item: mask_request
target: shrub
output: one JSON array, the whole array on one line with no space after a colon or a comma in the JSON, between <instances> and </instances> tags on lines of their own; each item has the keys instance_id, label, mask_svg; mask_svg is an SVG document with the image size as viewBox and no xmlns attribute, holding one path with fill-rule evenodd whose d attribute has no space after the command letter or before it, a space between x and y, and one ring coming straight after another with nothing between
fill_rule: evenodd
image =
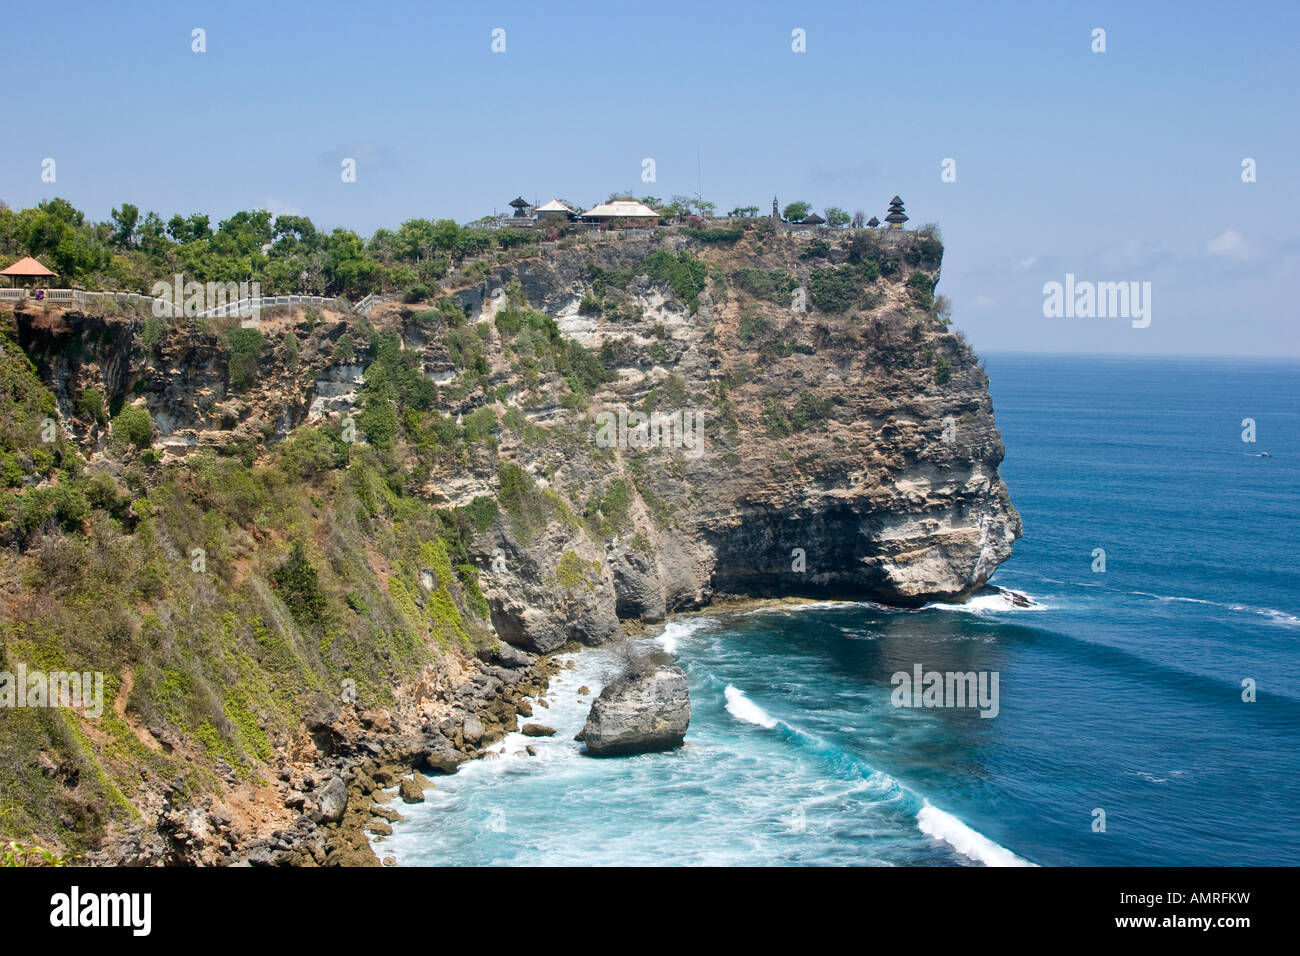
<instances>
[{"instance_id":1,"label":"shrub","mask_svg":"<svg viewBox=\"0 0 1300 956\"><path fill-rule=\"evenodd\" d=\"M76 404L77 411L81 414L94 420L101 426L107 423L107 416L101 391L97 388L92 387L84 390L78 398Z\"/></svg>"},{"instance_id":2,"label":"shrub","mask_svg":"<svg viewBox=\"0 0 1300 956\"><path fill-rule=\"evenodd\" d=\"M732 278L738 288L757 298L782 305L790 305L790 294L799 286L795 277L780 269L769 270L755 268L741 270L733 274Z\"/></svg>"},{"instance_id":3,"label":"shrub","mask_svg":"<svg viewBox=\"0 0 1300 956\"><path fill-rule=\"evenodd\" d=\"M860 277L858 271L850 265L816 270L809 275L808 285L810 298L816 307L824 312L839 313L848 310L857 300L860 290Z\"/></svg>"},{"instance_id":4,"label":"shrub","mask_svg":"<svg viewBox=\"0 0 1300 956\"><path fill-rule=\"evenodd\" d=\"M704 290L707 276L707 268L704 262L695 257L688 250L683 250L676 256L663 249L658 249L647 258L646 263L648 272L651 277L668 283L678 297L687 304L692 314L698 310L700 293Z\"/></svg>"},{"instance_id":5,"label":"shrub","mask_svg":"<svg viewBox=\"0 0 1300 956\"><path fill-rule=\"evenodd\" d=\"M809 390L804 390L800 395L793 410L789 414L790 424L797 430L802 430L829 417L832 410L832 402L828 399L820 398Z\"/></svg>"},{"instance_id":6,"label":"shrub","mask_svg":"<svg viewBox=\"0 0 1300 956\"><path fill-rule=\"evenodd\" d=\"M234 391L243 391L257 379L257 370L260 358L266 346L266 339L260 330L255 328L237 328L222 334L222 340L230 352L228 365L230 386Z\"/></svg>"},{"instance_id":7,"label":"shrub","mask_svg":"<svg viewBox=\"0 0 1300 956\"><path fill-rule=\"evenodd\" d=\"M327 623L327 600L319 585L317 571L308 559L302 541L295 541L285 562L270 574L272 586L281 596L294 619L303 626L317 629Z\"/></svg>"},{"instance_id":8,"label":"shrub","mask_svg":"<svg viewBox=\"0 0 1300 956\"><path fill-rule=\"evenodd\" d=\"M765 403L763 418L767 425L767 431L770 436L776 438L782 438L791 435L792 427L789 417L783 408L770 397Z\"/></svg>"},{"instance_id":9,"label":"shrub","mask_svg":"<svg viewBox=\"0 0 1300 956\"><path fill-rule=\"evenodd\" d=\"M153 432L153 423L147 411L136 406L126 405L111 422L110 428L115 448L120 449L129 443L144 448L150 444Z\"/></svg>"},{"instance_id":10,"label":"shrub","mask_svg":"<svg viewBox=\"0 0 1300 956\"><path fill-rule=\"evenodd\" d=\"M52 488L51 501L53 513L65 530L72 531L78 530L85 519L89 516L91 507L82 490L62 482Z\"/></svg>"},{"instance_id":11,"label":"shrub","mask_svg":"<svg viewBox=\"0 0 1300 956\"><path fill-rule=\"evenodd\" d=\"M460 510L468 517L471 525L477 533L482 533L491 527L496 520L498 513L497 502L488 496L477 496L467 506L463 506Z\"/></svg>"},{"instance_id":12,"label":"shrub","mask_svg":"<svg viewBox=\"0 0 1300 956\"><path fill-rule=\"evenodd\" d=\"M934 299L933 294L934 282L927 274L918 271L911 274L907 282L909 293L915 302L927 311L931 311L934 307Z\"/></svg>"},{"instance_id":13,"label":"shrub","mask_svg":"<svg viewBox=\"0 0 1300 956\"><path fill-rule=\"evenodd\" d=\"M165 336L168 329L168 324L165 318L150 314L145 319L140 333L141 343L147 349L151 350L159 344Z\"/></svg>"},{"instance_id":14,"label":"shrub","mask_svg":"<svg viewBox=\"0 0 1300 956\"><path fill-rule=\"evenodd\" d=\"M753 313L743 314L739 325L738 336L741 341L747 344L766 338L771 332L770 322L764 317Z\"/></svg>"},{"instance_id":15,"label":"shrub","mask_svg":"<svg viewBox=\"0 0 1300 956\"><path fill-rule=\"evenodd\" d=\"M395 444L398 428L398 420L396 410L392 402L382 396L372 396L358 417L358 423L371 444L380 449L391 449Z\"/></svg>"},{"instance_id":16,"label":"shrub","mask_svg":"<svg viewBox=\"0 0 1300 956\"><path fill-rule=\"evenodd\" d=\"M345 331L336 342L333 350L332 359L335 364L349 364L353 362L356 352L354 340L350 331Z\"/></svg>"},{"instance_id":17,"label":"shrub","mask_svg":"<svg viewBox=\"0 0 1300 956\"><path fill-rule=\"evenodd\" d=\"M434 295L438 290L437 284L418 283L412 287L403 294L403 302L409 304L413 304L426 301Z\"/></svg>"},{"instance_id":18,"label":"shrub","mask_svg":"<svg viewBox=\"0 0 1300 956\"><path fill-rule=\"evenodd\" d=\"M466 329L453 328L448 330L443 340L443 344L447 349L451 360L458 368L467 369L476 366L476 360L483 357L483 343L481 339Z\"/></svg>"},{"instance_id":19,"label":"shrub","mask_svg":"<svg viewBox=\"0 0 1300 956\"><path fill-rule=\"evenodd\" d=\"M302 428L295 431L281 446L281 464L286 472L297 478L314 478L330 470L343 467L347 460L346 445L341 439L324 430L313 428Z\"/></svg>"},{"instance_id":20,"label":"shrub","mask_svg":"<svg viewBox=\"0 0 1300 956\"><path fill-rule=\"evenodd\" d=\"M707 243L733 242L743 237L744 229L740 226L701 229L697 228L687 228L683 231L688 235L700 241Z\"/></svg>"},{"instance_id":21,"label":"shrub","mask_svg":"<svg viewBox=\"0 0 1300 956\"><path fill-rule=\"evenodd\" d=\"M459 564L456 569L460 580L466 604L470 611L478 617L485 619L490 618L490 607L478 583L479 573L477 568L469 564Z\"/></svg>"},{"instance_id":22,"label":"shrub","mask_svg":"<svg viewBox=\"0 0 1300 956\"><path fill-rule=\"evenodd\" d=\"M540 525L546 518L545 499L538 491L530 475L517 464L505 462L498 466L498 477L500 484L498 496L502 508L519 522L524 529L529 529Z\"/></svg>"},{"instance_id":23,"label":"shrub","mask_svg":"<svg viewBox=\"0 0 1300 956\"><path fill-rule=\"evenodd\" d=\"M498 426L497 416L491 407L483 406L464 416L463 421L464 432L466 441L475 444L491 440L494 431Z\"/></svg>"}]
</instances>

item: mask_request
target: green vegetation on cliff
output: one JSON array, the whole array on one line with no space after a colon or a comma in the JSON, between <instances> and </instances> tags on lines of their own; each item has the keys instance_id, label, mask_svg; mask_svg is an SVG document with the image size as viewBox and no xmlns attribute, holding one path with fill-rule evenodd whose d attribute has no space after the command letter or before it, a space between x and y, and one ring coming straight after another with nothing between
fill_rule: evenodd
<instances>
[{"instance_id":1,"label":"green vegetation on cliff","mask_svg":"<svg viewBox=\"0 0 1300 956\"><path fill-rule=\"evenodd\" d=\"M261 465L199 451L184 459L147 463L133 447L153 430L144 411L126 406L113 425L128 435L121 474L89 468L65 438L42 444L41 425L55 407L27 358L6 338L0 340L0 447L21 483L31 477L45 482L0 496L0 572L20 589L5 599L0 667L104 673L104 714L86 723L73 711L51 708L7 709L0 723L0 836L86 849L111 821L134 816L130 801L141 780L176 781L191 796L216 790L224 777L266 779L274 743L287 741L308 714L337 702L343 678L355 681L361 703L371 707L391 699L393 686L452 644L472 645L487 638L485 603L463 539L493 511L490 499L464 512L438 511L409 492L397 462L383 447L347 445L334 429L300 428ZM404 396L402 387L377 374L374 388ZM427 593L420 569L432 566L437 581ZM42 772L37 753L54 762L57 772ZM385 583L375 561L390 569Z\"/></svg>"}]
</instances>

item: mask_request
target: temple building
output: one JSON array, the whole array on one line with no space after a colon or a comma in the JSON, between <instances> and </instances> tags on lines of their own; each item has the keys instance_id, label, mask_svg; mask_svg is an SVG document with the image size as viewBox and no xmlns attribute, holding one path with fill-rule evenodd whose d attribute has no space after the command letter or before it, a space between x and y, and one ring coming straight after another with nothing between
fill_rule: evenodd
<instances>
[{"instance_id":1,"label":"temple building","mask_svg":"<svg viewBox=\"0 0 1300 956\"><path fill-rule=\"evenodd\" d=\"M535 207L533 211L537 219L568 220L576 217L576 211L556 197L545 204Z\"/></svg>"},{"instance_id":2,"label":"temple building","mask_svg":"<svg viewBox=\"0 0 1300 956\"><path fill-rule=\"evenodd\" d=\"M904 224L909 218L904 211L903 201L896 195L890 202L889 207L889 211L885 219L891 229L902 229Z\"/></svg>"},{"instance_id":3,"label":"temple building","mask_svg":"<svg viewBox=\"0 0 1300 956\"><path fill-rule=\"evenodd\" d=\"M639 201L631 200L615 200L610 202L598 204L581 215L582 220L593 222L608 222L618 220L624 220L638 224L656 225L659 220L659 213Z\"/></svg>"}]
</instances>

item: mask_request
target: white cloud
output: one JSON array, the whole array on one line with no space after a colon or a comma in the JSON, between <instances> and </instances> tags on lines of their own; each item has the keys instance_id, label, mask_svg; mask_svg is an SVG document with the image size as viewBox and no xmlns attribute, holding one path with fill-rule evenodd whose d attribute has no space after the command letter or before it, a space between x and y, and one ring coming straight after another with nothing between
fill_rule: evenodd
<instances>
[{"instance_id":1,"label":"white cloud","mask_svg":"<svg viewBox=\"0 0 1300 956\"><path fill-rule=\"evenodd\" d=\"M1204 248L1203 254L1210 257L1224 258L1238 260L1243 260L1251 257L1252 253L1249 243L1235 229L1229 228L1221 234L1208 242Z\"/></svg>"},{"instance_id":2,"label":"white cloud","mask_svg":"<svg viewBox=\"0 0 1300 956\"><path fill-rule=\"evenodd\" d=\"M303 211L299 208L290 204L271 197L267 197L264 202L264 208L271 213L273 217L288 215L299 216L303 215Z\"/></svg>"},{"instance_id":3,"label":"white cloud","mask_svg":"<svg viewBox=\"0 0 1300 956\"><path fill-rule=\"evenodd\" d=\"M1170 258L1171 254L1154 241L1134 238L1124 242L1110 245L1099 250L1093 257L1098 266L1109 269L1129 268L1152 268Z\"/></svg>"},{"instance_id":4,"label":"white cloud","mask_svg":"<svg viewBox=\"0 0 1300 956\"><path fill-rule=\"evenodd\" d=\"M1013 265L1011 270L1012 274L1020 274L1032 268L1038 263L1038 256L1029 256L1016 261Z\"/></svg>"}]
</instances>

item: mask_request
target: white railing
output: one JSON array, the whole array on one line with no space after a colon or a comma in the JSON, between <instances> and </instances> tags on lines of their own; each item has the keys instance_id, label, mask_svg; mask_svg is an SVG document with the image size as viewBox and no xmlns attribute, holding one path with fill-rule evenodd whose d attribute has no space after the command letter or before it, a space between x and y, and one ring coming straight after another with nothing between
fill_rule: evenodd
<instances>
[{"instance_id":1,"label":"white railing","mask_svg":"<svg viewBox=\"0 0 1300 956\"><path fill-rule=\"evenodd\" d=\"M5 288L0 290L0 301L36 300L39 292L42 300L54 303L73 303L87 305L109 298L118 303L143 303L152 306L154 297L132 292L94 292L72 289L45 289ZM199 313L197 317L207 318L229 316L241 311L283 305L301 304L306 305L333 306L348 310L354 307L344 298L313 295L286 295L250 298L246 298ZM376 297L372 295L361 301L371 304Z\"/></svg>"},{"instance_id":2,"label":"white railing","mask_svg":"<svg viewBox=\"0 0 1300 956\"><path fill-rule=\"evenodd\" d=\"M9 288L0 290L0 300L7 301L33 300L63 303L70 302L81 304L90 304L98 300L109 299L119 303L137 302L150 304L154 301L153 297L136 293L118 292L93 292L75 289L46 289Z\"/></svg>"},{"instance_id":3,"label":"white railing","mask_svg":"<svg viewBox=\"0 0 1300 956\"><path fill-rule=\"evenodd\" d=\"M303 304L308 305L343 305L352 310L352 304L341 298L311 295L286 295L288 296L252 297L243 299L199 313L198 317L202 318L227 316L239 313L246 315L251 311L281 305Z\"/></svg>"}]
</instances>

